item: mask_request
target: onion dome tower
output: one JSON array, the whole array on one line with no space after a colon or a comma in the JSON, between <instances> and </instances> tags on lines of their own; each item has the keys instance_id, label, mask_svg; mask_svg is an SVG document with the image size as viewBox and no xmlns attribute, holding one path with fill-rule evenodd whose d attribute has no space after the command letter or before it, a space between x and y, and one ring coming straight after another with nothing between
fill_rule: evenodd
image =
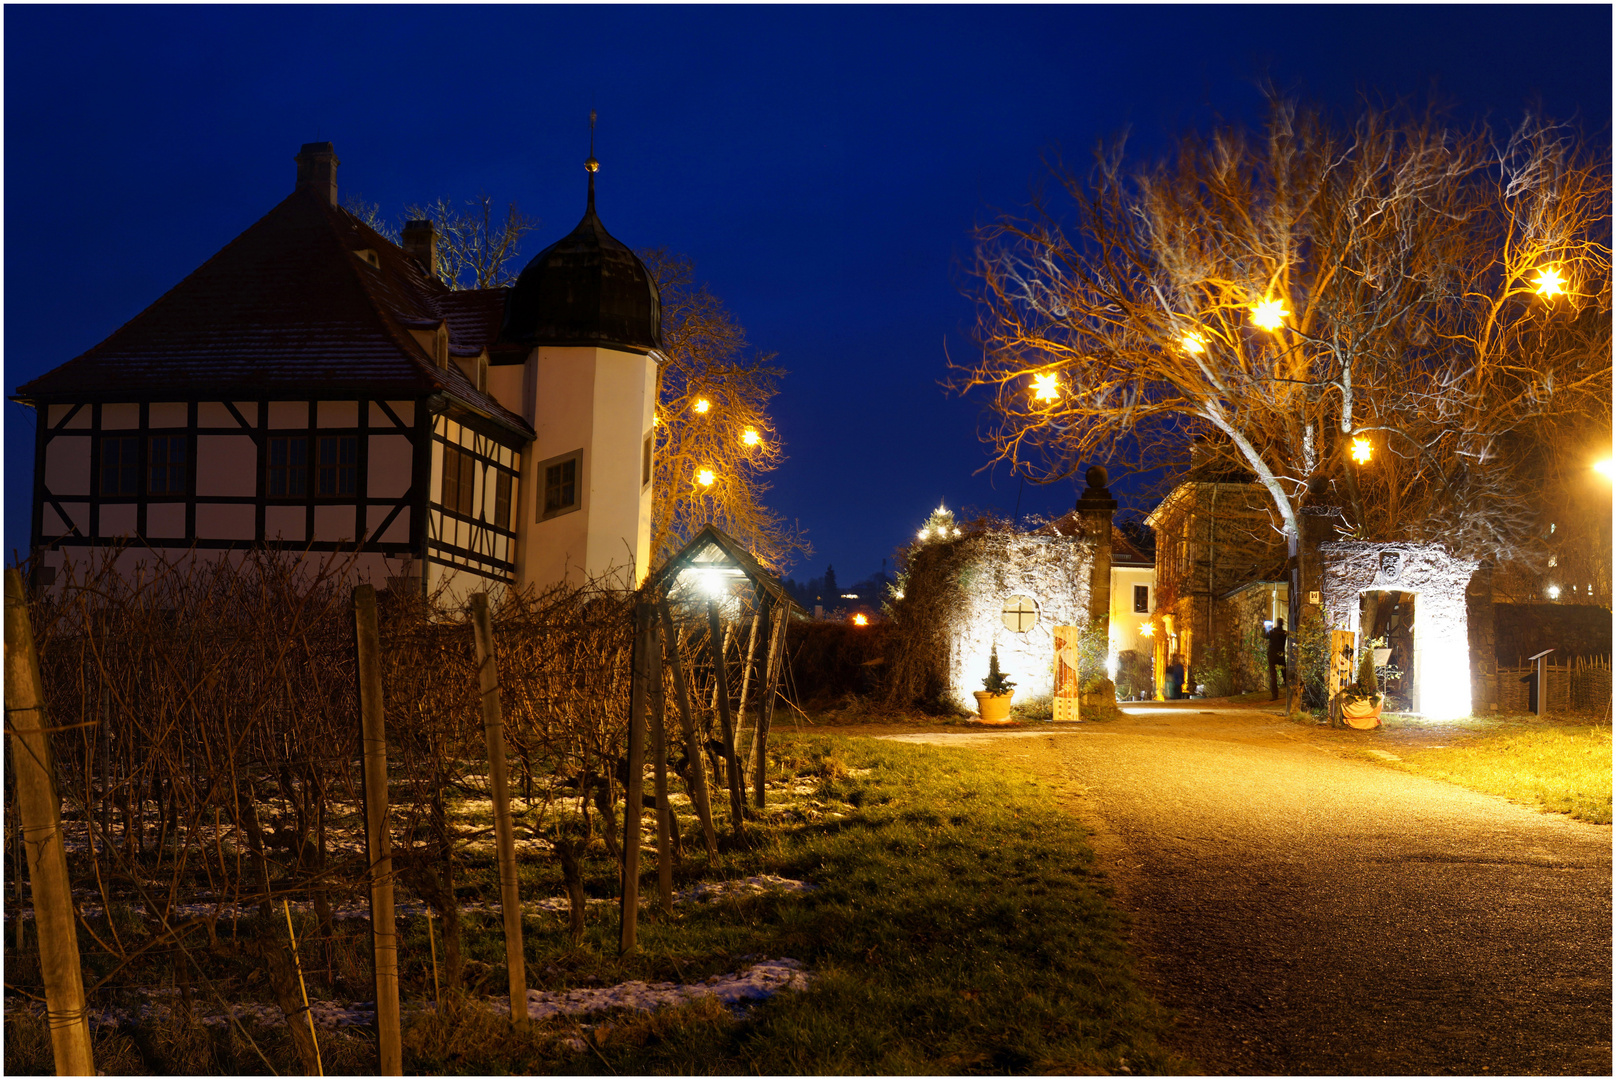
<instances>
[{"instance_id":1,"label":"onion dome tower","mask_svg":"<svg viewBox=\"0 0 1616 1080\"><path fill-rule=\"evenodd\" d=\"M608 233L596 212L595 176L600 164L593 156L593 131L590 155L586 162L588 185L586 212L574 230L535 256L522 271L508 299L501 338L532 346L599 346L643 353L661 348L661 310L658 286L635 253Z\"/></svg>"},{"instance_id":2,"label":"onion dome tower","mask_svg":"<svg viewBox=\"0 0 1616 1080\"><path fill-rule=\"evenodd\" d=\"M519 552L518 579L532 584L611 582L623 588L635 588L649 571L655 410L661 342L661 304L656 283L633 251L608 233L595 211L594 116L592 112L586 212L574 230L539 253L525 268L507 297L501 338L526 350L520 393L536 433L527 464L523 513L531 526Z\"/></svg>"}]
</instances>

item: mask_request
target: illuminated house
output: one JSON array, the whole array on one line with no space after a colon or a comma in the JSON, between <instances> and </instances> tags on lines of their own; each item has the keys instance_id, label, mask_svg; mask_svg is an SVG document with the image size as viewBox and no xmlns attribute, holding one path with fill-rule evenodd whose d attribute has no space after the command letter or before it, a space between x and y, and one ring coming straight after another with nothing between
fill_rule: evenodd
<instances>
[{"instance_id":1,"label":"illuminated house","mask_svg":"<svg viewBox=\"0 0 1616 1080\"><path fill-rule=\"evenodd\" d=\"M216 558L233 549L271 545L317 553L358 550L357 574L377 584L462 595L495 583L538 584L595 577L635 585L648 570L651 505L651 437L662 320L656 285L630 250L607 233L595 212L594 159L590 158L587 209L577 228L532 259L513 288L454 292L437 278L434 226L411 221L397 246L337 205L336 154L327 142L302 147L292 194L101 344L17 389L16 399L38 410L32 539L42 580L50 581L73 553L92 545L128 543L121 560Z\"/></svg>"}]
</instances>

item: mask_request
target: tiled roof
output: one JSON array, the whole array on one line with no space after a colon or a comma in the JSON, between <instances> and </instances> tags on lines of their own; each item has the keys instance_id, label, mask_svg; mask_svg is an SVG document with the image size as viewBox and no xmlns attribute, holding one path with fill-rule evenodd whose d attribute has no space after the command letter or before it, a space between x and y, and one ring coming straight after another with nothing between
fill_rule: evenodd
<instances>
[{"instance_id":1,"label":"tiled roof","mask_svg":"<svg viewBox=\"0 0 1616 1080\"><path fill-rule=\"evenodd\" d=\"M301 187L136 317L92 349L17 389L22 401L107 399L122 396L229 394L311 396L335 393L411 396L441 393L531 439L531 426L476 388L453 363L441 369L408 331L448 323L451 355L475 356L498 332L504 289L456 294L428 275L399 248L346 211L333 207L312 191ZM357 253L373 251L377 266Z\"/></svg>"}]
</instances>

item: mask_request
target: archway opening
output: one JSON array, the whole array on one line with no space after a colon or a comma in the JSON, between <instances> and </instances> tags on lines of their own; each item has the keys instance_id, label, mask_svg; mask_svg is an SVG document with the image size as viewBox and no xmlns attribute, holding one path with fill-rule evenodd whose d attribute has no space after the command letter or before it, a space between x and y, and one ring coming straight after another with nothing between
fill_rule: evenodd
<instances>
[{"instance_id":1,"label":"archway opening","mask_svg":"<svg viewBox=\"0 0 1616 1080\"><path fill-rule=\"evenodd\" d=\"M1366 590L1360 596L1359 647L1375 650L1375 667L1381 690L1385 693L1388 711L1419 711L1419 654L1415 626L1417 593L1398 590Z\"/></svg>"}]
</instances>

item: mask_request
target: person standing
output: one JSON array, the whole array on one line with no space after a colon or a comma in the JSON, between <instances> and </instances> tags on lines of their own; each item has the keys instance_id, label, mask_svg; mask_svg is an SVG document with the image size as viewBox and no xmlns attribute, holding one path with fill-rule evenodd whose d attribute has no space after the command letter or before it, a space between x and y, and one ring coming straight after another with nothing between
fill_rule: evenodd
<instances>
[{"instance_id":1,"label":"person standing","mask_svg":"<svg viewBox=\"0 0 1616 1080\"><path fill-rule=\"evenodd\" d=\"M1284 676L1287 634L1283 619L1276 619L1272 628L1266 633L1267 645L1267 657L1269 668L1271 700L1278 701L1278 686L1285 681Z\"/></svg>"}]
</instances>

